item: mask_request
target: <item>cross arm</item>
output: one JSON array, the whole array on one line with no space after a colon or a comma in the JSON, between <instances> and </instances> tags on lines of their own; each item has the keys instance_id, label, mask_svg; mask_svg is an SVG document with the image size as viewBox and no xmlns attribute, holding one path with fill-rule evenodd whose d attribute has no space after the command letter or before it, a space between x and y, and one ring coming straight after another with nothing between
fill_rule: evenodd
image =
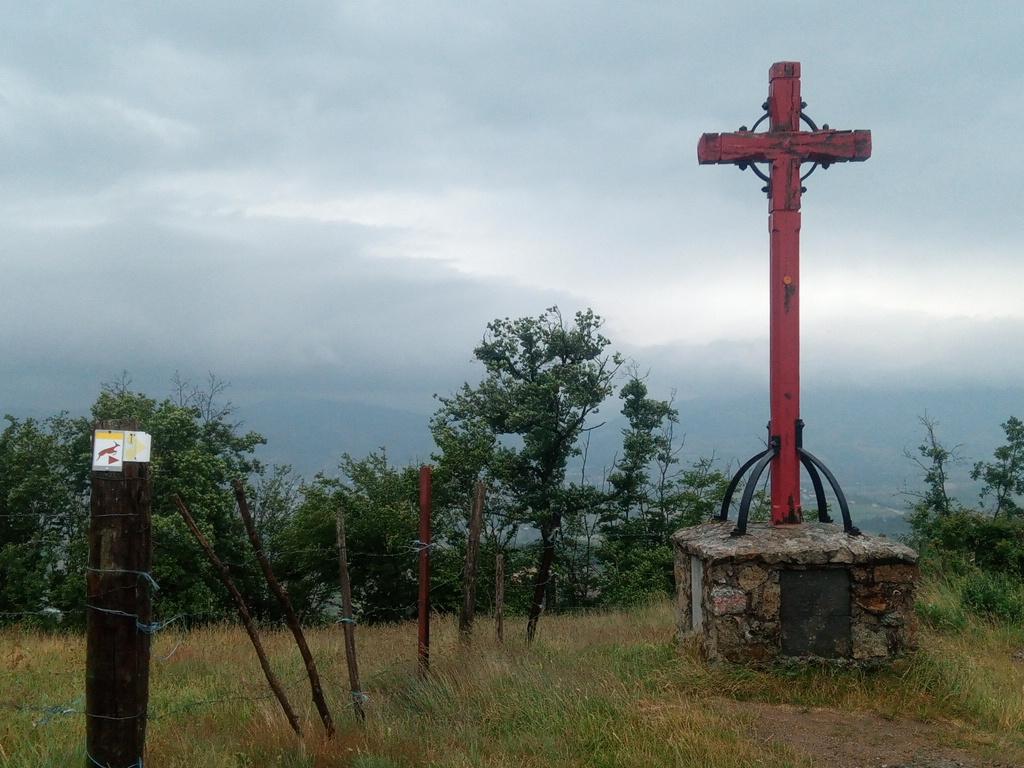
<instances>
[{"instance_id":1,"label":"cross arm","mask_svg":"<svg viewBox=\"0 0 1024 768\"><path fill-rule=\"evenodd\" d=\"M867 160L871 154L871 133L867 130L840 131L836 130L754 133L745 131L730 133L704 133L698 144L698 160L700 164L736 164L756 162L770 162L777 159L796 158L803 162L829 163Z\"/></svg>"}]
</instances>

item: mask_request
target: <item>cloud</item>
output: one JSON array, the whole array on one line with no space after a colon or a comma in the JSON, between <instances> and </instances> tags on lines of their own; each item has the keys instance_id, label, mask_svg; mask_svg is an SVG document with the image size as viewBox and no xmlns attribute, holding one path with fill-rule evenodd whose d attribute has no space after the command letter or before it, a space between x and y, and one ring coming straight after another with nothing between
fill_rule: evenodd
<instances>
[{"instance_id":1,"label":"cloud","mask_svg":"<svg viewBox=\"0 0 1024 768\"><path fill-rule=\"evenodd\" d=\"M403 8L361 4L254 2L243 9L220 3L134 5L106 15L91 4L44 3L10 7L0 36L0 297L9 319L0 329L6 368L27 385L7 384L5 397L38 398L70 371L212 369L256 389L303 386L344 396L416 400L457 385L467 374L470 351L489 318L590 305L607 317L611 338L698 390L761 381L766 351L767 209L755 178L728 168L697 167L694 150L699 133L753 123L767 88L767 66L785 56L802 60L808 112L819 122L874 130L874 158L814 175L804 202L802 303L806 370L821 380L912 378L1000 382L1020 373L1023 263L1019 260L1022 158L1014 152L1024 73L1016 8L939 3L928 14L890 4L843 9L790 4L477 4L426 3Z\"/></svg>"},{"instance_id":2,"label":"cloud","mask_svg":"<svg viewBox=\"0 0 1024 768\"><path fill-rule=\"evenodd\" d=\"M0 268L17 291L5 291L6 322L0 329L4 373L20 381L44 371L100 370L107 379L124 369L146 378L154 371L164 371L164 383L172 371L214 371L226 377L254 382L278 382L294 391L318 391L330 382L338 396L385 399L391 395L422 407L434 391L445 391L466 372L473 348L491 317L573 300L561 292L517 289L458 275L440 263L406 258L378 259L367 254L395 248L404 233L360 224L327 223L316 225L230 214L190 227L138 219L67 228L40 241L32 228L4 228L3 245Z\"/></svg>"}]
</instances>

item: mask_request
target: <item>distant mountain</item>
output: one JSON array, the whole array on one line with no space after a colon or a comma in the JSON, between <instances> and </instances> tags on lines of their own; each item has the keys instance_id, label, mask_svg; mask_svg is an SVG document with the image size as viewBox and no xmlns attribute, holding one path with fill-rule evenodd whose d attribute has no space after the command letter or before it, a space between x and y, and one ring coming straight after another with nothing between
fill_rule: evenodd
<instances>
[{"instance_id":1,"label":"distant mountain","mask_svg":"<svg viewBox=\"0 0 1024 768\"><path fill-rule=\"evenodd\" d=\"M915 451L923 436L918 417L926 412L939 422L939 438L950 447L959 443L964 462L953 468L950 489L966 503L976 503L978 490L967 475L972 461L988 458L1003 438L999 424L1011 415L1024 416L1024 388L952 390L901 389L879 390L836 388L806 390L803 403L806 445L834 471L851 502L855 521L868 532L904 533L903 515L911 500L906 493L920 488L920 473L903 451ZM395 464L427 462L434 447L428 428L430 414L357 402L304 398L273 398L237 408L247 428L262 432L269 440L259 454L266 462L288 464L307 477L320 470L334 472L343 452L359 456L383 446ZM736 465L759 449L765 439L768 414L767 395L747 397L707 397L677 402L681 417L677 435L686 439L681 459L686 462L714 453L723 467ZM592 433L586 472L591 479L600 478L603 468L610 466L621 446L622 419L617 401L609 401L592 423L607 422Z\"/></svg>"},{"instance_id":2,"label":"distant mountain","mask_svg":"<svg viewBox=\"0 0 1024 768\"><path fill-rule=\"evenodd\" d=\"M428 428L430 415L358 402L339 402L323 399L301 398L275 398L237 407L237 413L244 423L244 427L264 434L268 442L259 452L260 458L267 463L292 465L298 472L308 477L319 471L334 473L343 454L348 453L359 457L384 446L391 461L399 465L428 461L433 448L433 441Z\"/></svg>"}]
</instances>

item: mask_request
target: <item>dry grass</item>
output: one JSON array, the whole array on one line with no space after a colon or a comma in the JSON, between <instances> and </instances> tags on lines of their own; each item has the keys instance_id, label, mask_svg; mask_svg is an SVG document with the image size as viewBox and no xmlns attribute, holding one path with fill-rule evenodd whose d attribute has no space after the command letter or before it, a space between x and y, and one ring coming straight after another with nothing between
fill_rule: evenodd
<instances>
[{"instance_id":1,"label":"dry grass","mask_svg":"<svg viewBox=\"0 0 1024 768\"><path fill-rule=\"evenodd\" d=\"M726 698L872 711L888 717L906 717L970 725L950 732L973 749L1024 749L1024 671L1011 655L1022 643L1021 634L972 623L962 634L924 634L921 653L891 669L874 672L800 667L760 670L708 666L674 646L672 609L667 602L631 612L545 617L538 642L530 649L522 641L523 625L508 621L509 642L499 647L490 636L491 626L483 621L471 649L459 648L452 620L439 618L433 626L433 673L427 682L415 677L415 627L409 624L360 628L358 634L365 691L370 695L368 723L358 727L350 712L341 632L334 628L309 632L340 731L334 741L324 741L294 644L285 632L267 633L266 646L304 721L305 738L295 739L268 690L243 631L232 626L158 635L154 648L147 768L234 768L258 766L391 768L395 766L712 766L803 766L809 764L778 741L767 744L750 728L754 714L715 704ZM83 765L84 717L76 713L47 716L41 709L61 703L82 710L84 643L80 637L0 632L0 703L19 702L29 709L0 709L0 767Z\"/></svg>"}]
</instances>

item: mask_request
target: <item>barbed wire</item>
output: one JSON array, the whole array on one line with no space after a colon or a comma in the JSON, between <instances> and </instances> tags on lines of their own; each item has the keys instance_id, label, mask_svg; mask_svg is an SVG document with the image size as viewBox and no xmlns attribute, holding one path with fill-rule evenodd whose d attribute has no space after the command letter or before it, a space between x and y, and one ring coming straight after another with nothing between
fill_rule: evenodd
<instances>
[{"instance_id":1,"label":"barbed wire","mask_svg":"<svg viewBox=\"0 0 1024 768\"><path fill-rule=\"evenodd\" d=\"M0 700L0 707L36 716L33 725L43 727L58 719L76 716L109 720L164 719L222 704L268 701L276 696L273 692L254 694L249 685L174 705L150 707L144 712L126 715L109 715L85 711L83 695L59 704L36 704ZM139 633L154 635L176 623L185 624L194 619L229 619L233 612L225 610L180 613L169 619L145 621L136 613L87 602L82 608L59 609L45 604L36 610L0 611L0 617L40 617L61 620L68 615L79 615L93 611L133 620ZM348 551L357 568L359 559L386 560L407 564L410 572L423 552L456 553L459 548L443 538L427 543L414 539L401 551L368 552ZM419 607L419 600L404 604L372 606L358 603L354 617L338 619L337 624L355 623L375 617L407 621ZM109 588L88 597L91 601L128 589L137 589L143 581L155 592L161 588L151 572L142 570L87 568L87 572L136 576L134 584ZM301 555L334 558L337 551L333 545L310 547L270 547L273 558ZM616 533L606 536L604 531L597 529L578 536L571 535L562 540L578 541L584 538L641 539L667 542L667 536L651 533ZM430 596L463 585L464 567L444 578L431 580L427 591ZM12 544L18 547L51 545L68 546L73 543L70 537L52 538L47 537ZM368 693L361 691L344 691L356 704L363 704L369 700ZM80 676L81 671L39 670L27 674L45 673L56 676ZM301 671L282 687L288 690L304 684L305 674ZM178 640L167 654L157 660L167 662L185 642ZM26 670L0 670L0 674L16 678L25 676ZM529 582L529 588L545 587L555 577L555 573L541 584ZM236 568L252 567L252 562L225 563ZM49 517L44 513L22 513L21 517ZM396 663L374 673L387 675ZM156 548L167 548L156 541ZM324 687L334 689L333 684Z\"/></svg>"},{"instance_id":2,"label":"barbed wire","mask_svg":"<svg viewBox=\"0 0 1024 768\"><path fill-rule=\"evenodd\" d=\"M179 612L171 619L161 622L151 622L157 632L173 622L187 623L194 620L230 620L234 611L226 609L197 612ZM0 611L0 617L41 617L62 620L64 616L83 614L86 609L78 608L60 609L50 606L44 606L36 610ZM376 552L351 552L352 558L365 557L407 559L411 572L420 551L424 549L418 540L413 540L406 551L386 553ZM399 617L406 615L418 606L414 602L406 605L371 608L357 605L355 613L362 619L379 616ZM464 576L464 565L458 573L445 580L431 579L430 593L435 593L446 588L459 586ZM87 571L103 573L121 573L138 576L148 582L155 590L160 588L150 572L118 569L98 569L86 567ZM617 534L609 538L615 540L623 538L665 541L666 537L656 534ZM280 551L324 554L333 554L328 547L318 548L297 548ZM119 587L112 587L91 597L91 599L121 590L134 589L138 585L127 585ZM240 568L251 564L247 563L225 563ZM432 542L430 549L436 549L440 542ZM531 579L528 583L531 588L537 586Z\"/></svg>"},{"instance_id":3,"label":"barbed wire","mask_svg":"<svg viewBox=\"0 0 1024 768\"><path fill-rule=\"evenodd\" d=\"M14 542L12 541L0 542L0 549L5 549L27 547L31 547L43 545L51 545L66 546L72 543L71 537L64 537L59 539L32 539L24 541Z\"/></svg>"},{"instance_id":4,"label":"barbed wire","mask_svg":"<svg viewBox=\"0 0 1024 768\"><path fill-rule=\"evenodd\" d=\"M393 552L369 552L349 551L354 561L359 558L369 558L399 560L406 559L411 572L419 553L424 549L420 540L413 540L405 551ZM61 609L51 606L44 606L36 610L0 611L0 617L40 617L61 621L65 616L81 614L84 609L77 608ZM173 619L162 622L152 622L157 632L176 620L185 623L197 620L231 620L233 610L225 609L199 612L178 612ZM377 616L401 617L417 607L414 603L409 605L385 606L378 608L357 607L356 613L362 618ZM669 543L668 536L651 533L626 533L612 532L607 536L596 530L588 535L594 538L603 537L604 541L633 540L645 540ZM312 553L323 556L335 556L336 550L332 546L312 547L280 548L275 552L275 556ZM110 569L98 569L87 567L84 570L102 573L122 573L136 575L148 581L156 589L160 588L150 572ZM432 580L431 593L452 586L457 586L464 576L462 569L456 577L442 581ZM441 541L433 541L428 549L455 552L450 548L446 548ZM97 595L104 595L119 590L134 589L135 584L119 587L113 587ZM563 532L563 543L581 542L587 535L565 537ZM252 566L249 562L229 562L224 563L230 567L241 568ZM529 586L536 587L531 580Z\"/></svg>"},{"instance_id":5,"label":"barbed wire","mask_svg":"<svg viewBox=\"0 0 1024 768\"><path fill-rule=\"evenodd\" d=\"M14 611L0 611L0 616L44 616L58 619L70 613L84 613L84 609L59 609L50 607L46 607L36 610Z\"/></svg>"},{"instance_id":6,"label":"barbed wire","mask_svg":"<svg viewBox=\"0 0 1024 768\"><path fill-rule=\"evenodd\" d=\"M337 551L332 542L310 547L266 546L267 554L274 558L289 555L313 554L324 557L336 557ZM348 550L350 558L396 559L418 554L424 546L418 539L413 541L402 550L389 552ZM600 524L595 530L579 535L607 539L646 539L657 540L668 539L667 535L656 533L628 533L604 528L605 524ZM65 537L57 539L33 539L21 542L0 542L0 549L12 547L31 547L43 545L51 545L66 546L72 543L72 538ZM454 553L459 551L456 545L444 539L436 539L429 544L430 550ZM248 567L253 563L224 560L224 564L235 567ZM154 549L168 549L169 545L155 540Z\"/></svg>"},{"instance_id":7,"label":"barbed wire","mask_svg":"<svg viewBox=\"0 0 1024 768\"><path fill-rule=\"evenodd\" d=\"M113 721L122 721L145 718L149 721L159 721L219 704L261 702L276 698L273 692L255 694L248 690L255 686L262 687L265 683L253 681L246 686L220 692L211 697L189 701L175 706L150 708L143 712L127 715L108 715L86 712L83 705L86 697L81 693L65 703L51 704L32 704L10 701L0 701L0 708L32 715L40 715L33 723L34 728L49 725L54 719L78 716ZM350 697L362 705L371 698L365 691L347 691L341 686L326 681L323 687L332 693L332 698ZM287 691L306 686L306 671L297 671L281 687ZM396 666L405 665L409 661L401 661L376 671L374 675L388 675Z\"/></svg>"},{"instance_id":8,"label":"barbed wire","mask_svg":"<svg viewBox=\"0 0 1024 768\"><path fill-rule=\"evenodd\" d=\"M59 519L74 522L85 523L91 518L126 517L137 517L140 513L136 512L132 513L110 513L90 514L89 512L77 513L42 512L24 512L0 513L0 518L32 518Z\"/></svg>"},{"instance_id":9,"label":"barbed wire","mask_svg":"<svg viewBox=\"0 0 1024 768\"><path fill-rule=\"evenodd\" d=\"M20 679L24 677L27 672L33 675L44 675L56 677L77 677L81 678L83 674L82 670L61 670L39 669L0 669L0 676Z\"/></svg>"},{"instance_id":10,"label":"barbed wire","mask_svg":"<svg viewBox=\"0 0 1024 768\"><path fill-rule=\"evenodd\" d=\"M180 705L122 716L86 712L83 706L85 698L84 694L80 694L67 703L52 705L34 705L8 701L0 701L0 708L31 714L42 714L41 718L33 724L37 726L46 725L52 720L58 717L82 716L91 718L115 721L122 721L136 719L143 717L150 721L160 720L178 714L221 703L255 702L268 700L276 696L272 692L253 695L245 687L224 691L222 695L211 698L189 701ZM281 684L284 689L289 690L305 685L305 671L292 675L289 682ZM250 688L254 685L265 685L265 683L251 683Z\"/></svg>"}]
</instances>

